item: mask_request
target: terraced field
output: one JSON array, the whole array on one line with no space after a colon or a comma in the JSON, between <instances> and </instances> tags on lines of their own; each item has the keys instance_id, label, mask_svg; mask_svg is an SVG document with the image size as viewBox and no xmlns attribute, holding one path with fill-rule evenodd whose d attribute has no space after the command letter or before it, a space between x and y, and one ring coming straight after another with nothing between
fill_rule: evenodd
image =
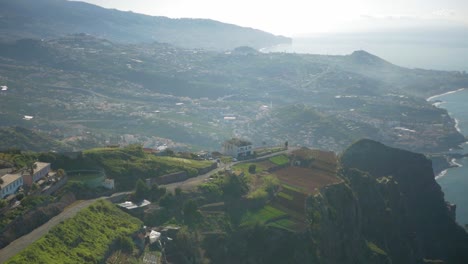
<instances>
[{"instance_id":1,"label":"terraced field","mask_svg":"<svg viewBox=\"0 0 468 264\"><path fill-rule=\"evenodd\" d=\"M317 192L319 188L331 184L337 183L341 181L341 180L330 173L319 169L313 168L291 167L277 170L274 174L281 182L301 190L303 192L308 194L312 194Z\"/></svg>"}]
</instances>

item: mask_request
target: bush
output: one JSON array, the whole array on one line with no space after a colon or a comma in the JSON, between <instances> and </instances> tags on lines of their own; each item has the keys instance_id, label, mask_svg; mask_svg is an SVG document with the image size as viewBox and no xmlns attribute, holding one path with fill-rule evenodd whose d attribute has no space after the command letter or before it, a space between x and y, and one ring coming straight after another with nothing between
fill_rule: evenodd
<instances>
[{"instance_id":1,"label":"bush","mask_svg":"<svg viewBox=\"0 0 468 264\"><path fill-rule=\"evenodd\" d=\"M132 239L127 236L122 236L124 235L120 236L116 239L116 246L118 250L119 248L122 252L127 253L133 253L134 248L134 244L132 240Z\"/></svg>"},{"instance_id":2,"label":"bush","mask_svg":"<svg viewBox=\"0 0 468 264\"><path fill-rule=\"evenodd\" d=\"M248 168L249 173L254 174L256 171L256 165L255 164L251 164Z\"/></svg>"}]
</instances>

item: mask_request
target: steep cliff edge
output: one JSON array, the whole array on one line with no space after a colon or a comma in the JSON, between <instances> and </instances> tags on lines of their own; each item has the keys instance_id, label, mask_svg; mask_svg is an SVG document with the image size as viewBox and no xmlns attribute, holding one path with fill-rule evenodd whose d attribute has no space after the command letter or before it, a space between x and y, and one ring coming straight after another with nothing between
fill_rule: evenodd
<instances>
[{"instance_id":1,"label":"steep cliff edge","mask_svg":"<svg viewBox=\"0 0 468 264\"><path fill-rule=\"evenodd\" d=\"M431 161L423 155L392 148L371 140L361 140L348 148L341 156L341 168L339 174L345 181L345 183L330 186L321 190L320 194L308 199L307 206L313 236L323 263L433 263L468 263L468 236L464 229L456 224L453 211L444 200L444 195L434 178Z\"/></svg>"}]
</instances>

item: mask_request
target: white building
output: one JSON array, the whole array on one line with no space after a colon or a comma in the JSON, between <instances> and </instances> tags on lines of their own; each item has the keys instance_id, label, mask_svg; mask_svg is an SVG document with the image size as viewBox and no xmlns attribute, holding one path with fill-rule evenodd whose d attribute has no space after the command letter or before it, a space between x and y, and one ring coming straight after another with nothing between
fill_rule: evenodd
<instances>
[{"instance_id":1,"label":"white building","mask_svg":"<svg viewBox=\"0 0 468 264\"><path fill-rule=\"evenodd\" d=\"M115 183L114 179L112 179L106 178L102 184L103 187L109 189L114 189L115 187Z\"/></svg>"},{"instance_id":2,"label":"white building","mask_svg":"<svg viewBox=\"0 0 468 264\"><path fill-rule=\"evenodd\" d=\"M234 138L224 142L223 147L223 154L231 156L235 158L249 156L253 154L253 147L251 142L235 138Z\"/></svg>"},{"instance_id":3,"label":"white building","mask_svg":"<svg viewBox=\"0 0 468 264\"><path fill-rule=\"evenodd\" d=\"M152 244L156 242L160 239L161 235L161 233L153 230L152 229L149 235L149 240L150 244Z\"/></svg>"},{"instance_id":4,"label":"white building","mask_svg":"<svg viewBox=\"0 0 468 264\"><path fill-rule=\"evenodd\" d=\"M7 174L1 177L1 178L3 182L0 186L0 198L3 198L11 194L14 194L23 184L23 179L21 175L22 174Z\"/></svg>"}]
</instances>

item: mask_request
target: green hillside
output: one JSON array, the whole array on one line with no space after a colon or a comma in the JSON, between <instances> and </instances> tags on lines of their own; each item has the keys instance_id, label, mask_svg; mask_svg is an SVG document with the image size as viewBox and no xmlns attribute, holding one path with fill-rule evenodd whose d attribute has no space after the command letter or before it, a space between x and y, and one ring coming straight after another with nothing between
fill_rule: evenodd
<instances>
[{"instance_id":1,"label":"green hillside","mask_svg":"<svg viewBox=\"0 0 468 264\"><path fill-rule=\"evenodd\" d=\"M108 202L101 200L95 203L88 208L84 209L74 217L63 222L49 231L47 235L34 243L6 263L19 263L100 263L103 261L106 253L111 251L111 246L118 238L123 236L128 237L137 231L142 225L141 221L128 215Z\"/></svg>"},{"instance_id":2,"label":"green hillside","mask_svg":"<svg viewBox=\"0 0 468 264\"><path fill-rule=\"evenodd\" d=\"M291 39L275 35L255 29L242 27L206 19L173 19L165 17L158 17L104 8L83 2L59 0L0 0L0 31L3 39L34 38L50 38L77 33L86 33L120 42L132 43L157 41L164 43L169 43L184 47L214 49L220 50L229 49L245 45L261 48L283 43L289 43Z\"/></svg>"},{"instance_id":3,"label":"green hillside","mask_svg":"<svg viewBox=\"0 0 468 264\"><path fill-rule=\"evenodd\" d=\"M58 141L54 139L49 136L25 128L19 127L0 127L0 150L15 149L23 150L28 151L69 151L73 148L68 145Z\"/></svg>"}]
</instances>

